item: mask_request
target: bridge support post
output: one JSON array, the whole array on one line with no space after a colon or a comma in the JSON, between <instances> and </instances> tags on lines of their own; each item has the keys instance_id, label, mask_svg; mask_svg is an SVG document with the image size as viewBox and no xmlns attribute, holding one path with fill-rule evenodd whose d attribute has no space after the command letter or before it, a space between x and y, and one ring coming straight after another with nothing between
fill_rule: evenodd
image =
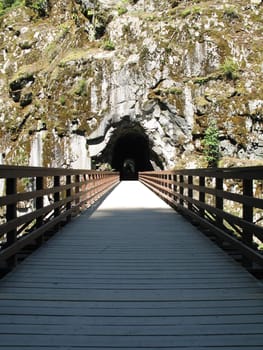
<instances>
[{"instance_id":1,"label":"bridge support post","mask_svg":"<svg viewBox=\"0 0 263 350\"><path fill-rule=\"evenodd\" d=\"M181 175L179 176L180 180L180 183L179 181L180 187L179 191L180 193L180 198L179 202L181 206L184 206L184 201L183 197L184 193L184 177L185 176Z\"/></svg>"},{"instance_id":2,"label":"bridge support post","mask_svg":"<svg viewBox=\"0 0 263 350\"><path fill-rule=\"evenodd\" d=\"M59 187L60 185L60 176L54 176L54 181L53 183L54 187ZM60 201L60 193L58 188L58 192L55 192L54 195L54 203L55 203ZM54 209L54 217L56 217L60 215L60 207L58 207ZM59 224L58 224L54 226L54 230L58 230L59 228Z\"/></svg>"},{"instance_id":3,"label":"bridge support post","mask_svg":"<svg viewBox=\"0 0 263 350\"><path fill-rule=\"evenodd\" d=\"M80 181L80 175L75 175L75 185L76 183L75 190L75 194L78 195L80 191L79 183ZM76 213L76 215L79 211L79 209L80 197L78 197L75 199ZM86 180L85 174L83 175L85 180ZM85 188L86 190L86 186L85 184Z\"/></svg>"},{"instance_id":4,"label":"bridge support post","mask_svg":"<svg viewBox=\"0 0 263 350\"><path fill-rule=\"evenodd\" d=\"M190 201L193 197L193 189L191 187L193 184L193 176L189 175L188 178L188 199L189 197L188 205L188 209L192 211L193 209L193 205L191 201Z\"/></svg>"},{"instance_id":5,"label":"bridge support post","mask_svg":"<svg viewBox=\"0 0 263 350\"><path fill-rule=\"evenodd\" d=\"M43 190L44 186L44 178L42 177L36 177L36 190ZM42 195L36 198L36 210L43 208L44 202L43 195ZM43 222L43 214L36 219L36 227L38 228L42 226ZM44 242L43 241L44 236L42 235L38 238L37 239L37 244L40 245Z\"/></svg>"},{"instance_id":6,"label":"bridge support post","mask_svg":"<svg viewBox=\"0 0 263 350\"><path fill-rule=\"evenodd\" d=\"M218 194L223 190L223 178L218 178L217 176L216 181L216 191L218 191L218 193L216 195L216 208L221 210L222 212L223 210L223 196ZM223 218L219 216L216 216L216 222L217 226L222 227L223 225Z\"/></svg>"},{"instance_id":7,"label":"bridge support post","mask_svg":"<svg viewBox=\"0 0 263 350\"><path fill-rule=\"evenodd\" d=\"M243 195L246 196L253 197L253 180L251 179L244 179L243 182ZM243 204L243 219L251 223L253 223L253 207L250 205L246 204ZM247 245L251 247L253 246L253 234L252 232L247 230L248 229L243 229L242 236L242 241ZM243 257L243 265L248 268L253 266L252 265L252 261L245 257Z\"/></svg>"},{"instance_id":8,"label":"bridge support post","mask_svg":"<svg viewBox=\"0 0 263 350\"><path fill-rule=\"evenodd\" d=\"M173 177L170 173L168 176L169 184L168 186L171 192L172 193L169 193L170 200L174 201L173 200L174 198L173 191L173 182L172 184Z\"/></svg>"},{"instance_id":9,"label":"bridge support post","mask_svg":"<svg viewBox=\"0 0 263 350\"><path fill-rule=\"evenodd\" d=\"M6 195L13 195L17 194L17 179L15 178L8 178L6 181ZM11 221L17 217L17 213L16 202L13 203L6 206L6 220L7 222ZM17 238L17 229L15 228L6 233L6 246L10 246L16 242ZM17 258L15 254L7 261L8 268L11 268L15 266L17 262Z\"/></svg>"},{"instance_id":10,"label":"bridge support post","mask_svg":"<svg viewBox=\"0 0 263 350\"><path fill-rule=\"evenodd\" d=\"M177 176L178 175L174 174L172 176L173 183L172 187L173 191L173 198L175 205L175 209L177 206L178 199L177 188Z\"/></svg>"},{"instance_id":11,"label":"bridge support post","mask_svg":"<svg viewBox=\"0 0 263 350\"><path fill-rule=\"evenodd\" d=\"M66 193L66 198L69 200L66 205L66 210L70 210L71 208L71 200L70 202L69 197L71 197L71 188L67 188ZM66 178L66 185L71 185L71 175L67 175ZM67 216L67 221L68 223L71 219L71 214Z\"/></svg>"},{"instance_id":12,"label":"bridge support post","mask_svg":"<svg viewBox=\"0 0 263 350\"><path fill-rule=\"evenodd\" d=\"M199 201L202 203L206 202L205 201L205 193L204 189L205 185L205 178L204 176L200 176L199 179ZM200 207L199 210L199 214L203 219L205 215L205 211L204 209Z\"/></svg>"}]
</instances>

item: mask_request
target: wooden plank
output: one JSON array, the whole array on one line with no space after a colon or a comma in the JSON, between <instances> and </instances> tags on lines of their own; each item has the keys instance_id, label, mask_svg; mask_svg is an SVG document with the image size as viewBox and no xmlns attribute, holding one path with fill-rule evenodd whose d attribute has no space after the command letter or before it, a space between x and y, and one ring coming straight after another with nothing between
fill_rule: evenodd
<instances>
[{"instance_id":1,"label":"wooden plank","mask_svg":"<svg viewBox=\"0 0 263 350\"><path fill-rule=\"evenodd\" d=\"M195 335L190 336L188 335L168 336L157 335L143 336L122 335L116 336L87 336L83 335L79 336L64 335L57 335L41 336L41 345L44 346L72 347L77 346L84 346L84 344L95 347L106 347L110 348L115 347L120 348L127 348L128 346L139 347L154 347L158 348L182 346L188 347L193 345L197 347L202 346L212 347L219 346L223 344L227 346L244 346L245 343L247 347L261 345L262 336L257 334L253 335ZM10 345L14 346L18 345L39 346L40 336L31 334L17 335L11 334L13 335L1 335L1 345Z\"/></svg>"},{"instance_id":2,"label":"wooden plank","mask_svg":"<svg viewBox=\"0 0 263 350\"><path fill-rule=\"evenodd\" d=\"M120 336L132 334L136 334L136 336L156 336L157 333L160 336L192 336L197 335L201 336L214 335L258 335L262 333L262 328L260 324L255 323L253 324L232 324L230 328L229 325L222 324L190 325L187 326L178 324L172 325L161 324L157 325L146 325L143 327L140 325L118 325L118 327L109 324L103 325L88 325L80 326L75 324L67 325L60 324L56 325L49 325L45 324L41 325L29 324L19 324L15 325L15 331L17 335L29 334L32 335L65 335L63 334L78 336ZM14 325L1 325L0 335L14 334Z\"/></svg>"},{"instance_id":3,"label":"wooden plank","mask_svg":"<svg viewBox=\"0 0 263 350\"><path fill-rule=\"evenodd\" d=\"M173 326L178 325L182 325L186 326L193 325L229 325L230 328L232 324L243 324L247 325L252 324L258 324L262 325L262 315L249 315L245 314L229 315L199 315L195 316L189 315L167 316L129 316L111 316L106 314L102 316L84 316L58 315L54 316L46 315L26 315L21 314L17 315L4 315L5 321L0 324L9 324L13 325L20 324L24 325L27 324L31 325L35 324L42 325L46 324L55 325L71 325L73 324L77 326L84 325L111 325L117 327L121 325L138 325L142 327L149 325L169 325Z\"/></svg>"},{"instance_id":4,"label":"wooden plank","mask_svg":"<svg viewBox=\"0 0 263 350\"><path fill-rule=\"evenodd\" d=\"M24 347L23 345L18 345L20 346L14 346L8 347L8 350L28 350L32 349L35 350L35 346L28 346ZM98 347L95 347L87 345L85 347L81 346L67 347L63 347L64 350L75 349L81 349L98 350ZM242 349L238 346L224 346L223 350L240 350ZM41 349L48 350L58 350L57 346L53 347L51 346L44 346L46 347L41 347ZM254 346L249 348L249 350L262 350L262 347ZM191 346L187 347L187 350L195 350L197 349L195 346ZM186 350L184 346L180 347L176 346L176 350ZM213 349L217 349L222 350L222 346L214 346ZM207 347L199 347L198 346L198 350L207 350ZM138 350L138 347L134 348L135 347L128 347L129 350ZM156 347L147 347L147 350L156 350ZM100 347L101 350L105 349L109 349L107 346L105 347ZM2 349L6 350L6 348L0 345L0 349ZM162 347L158 349L169 349L168 347ZM140 349L144 349L144 347L140 347ZM174 347L170 348L170 349L174 349Z\"/></svg>"},{"instance_id":5,"label":"wooden plank","mask_svg":"<svg viewBox=\"0 0 263 350\"><path fill-rule=\"evenodd\" d=\"M71 305L67 307L59 307L60 302L52 307L44 307L38 304L36 307L28 306L22 306L22 303L15 303L16 306L1 306L1 315L5 315L41 316L86 316L129 317L166 317L171 316L175 318L177 317L190 316L212 316L216 317L220 315L236 316L241 315L247 315L248 317L247 321L253 323L253 316L263 316L263 310L262 306L251 306L243 307L243 303L239 302L238 306L206 308L206 303L204 302L203 306L199 307L170 308L164 307L146 307L145 304L139 308L135 306L133 307L128 307L124 305L121 307L116 306L111 308L107 307L103 308L85 307L84 302L82 306ZM242 311L239 310L242 307Z\"/></svg>"},{"instance_id":6,"label":"wooden plank","mask_svg":"<svg viewBox=\"0 0 263 350\"><path fill-rule=\"evenodd\" d=\"M8 300L0 299L0 307L14 307L16 310L21 307L34 309L40 309L44 308L46 310L52 309L53 313L61 309L69 310L70 309L78 311L80 309L84 311L91 310L94 312L106 309L107 311L116 310L120 311L124 310L142 310L150 312L156 309L165 311L170 310L179 311L187 309L193 310L196 309L200 309L205 310L202 312L210 312L209 309L214 309L218 312L226 312L224 310L238 310L238 314L244 311L246 314L248 309L254 308L258 311L253 313L260 313L262 309L262 299L252 300L248 299L244 300L240 300L237 295L237 299L229 300L210 300L173 301L158 301L150 302L152 301L145 302L141 301L133 302L126 301L122 302L121 301L113 302L115 301L97 302L82 302L78 301L74 302L68 301L56 301L22 300Z\"/></svg>"}]
</instances>

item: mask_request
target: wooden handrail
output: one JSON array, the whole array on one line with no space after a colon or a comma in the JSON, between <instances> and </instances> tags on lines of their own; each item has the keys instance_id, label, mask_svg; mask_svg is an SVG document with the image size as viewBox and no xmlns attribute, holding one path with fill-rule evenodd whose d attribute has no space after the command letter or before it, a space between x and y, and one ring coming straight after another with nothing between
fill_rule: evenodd
<instances>
[{"instance_id":1,"label":"wooden handrail","mask_svg":"<svg viewBox=\"0 0 263 350\"><path fill-rule=\"evenodd\" d=\"M62 224L67 222L81 210L86 208L96 201L104 194L119 182L119 173L113 172L100 172L80 169L49 168L12 166L0 165L0 181L4 182L5 193L0 193L0 269L4 270L8 270L16 264L17 258L29 245L38 245L50 231L56 229ZM21 202L24 207L31 206L26 212L22 213L21 206Z\"/></svg>"},{"instance_id":2,"label":"wooden handrail","mask_svg":"<svg viewBox=\"0 0 263 350\"><path fill-rule=\"evenodd\" d=\"M139 180L151 189L174 208L201 225L212 230L219 240L230 243L236 249L240 251L243 257L243 264L250 268L254 264L263 266L263 253L260 249L263 243L263 194L262 190L263 184L263 166L255 167L203 169L189 169L170 171L139 172ZM239 183L239 193L231 191L231 187L235 186ZM260 220L254 220L256 210ZM257 188L259 188L259 192L256 197L255 193ZM237 209L237 214L235 211L235 206Z\"/></svg>"}]
</instances>

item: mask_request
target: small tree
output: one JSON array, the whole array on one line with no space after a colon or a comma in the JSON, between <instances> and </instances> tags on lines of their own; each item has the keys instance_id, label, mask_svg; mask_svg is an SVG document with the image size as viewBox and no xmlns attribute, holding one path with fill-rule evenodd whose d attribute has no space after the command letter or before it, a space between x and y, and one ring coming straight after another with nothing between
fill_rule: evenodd
<instances>
[{"instance_id":1,"label":"small tree","mask_svg":"<svg viewBox=\"0 0 263 350\"><path fill-rule=\"evenodd\" d=\"M210 122L208 127L205 133L205 135L202 143L204 147L204 154L206 159L208 163L208 167L217 167L218 162L220 158L220 154L219 145L220 143L219 138L219 134L217 126L215 121L211 121L213 122Z\"/></svg>"}]
</instances>

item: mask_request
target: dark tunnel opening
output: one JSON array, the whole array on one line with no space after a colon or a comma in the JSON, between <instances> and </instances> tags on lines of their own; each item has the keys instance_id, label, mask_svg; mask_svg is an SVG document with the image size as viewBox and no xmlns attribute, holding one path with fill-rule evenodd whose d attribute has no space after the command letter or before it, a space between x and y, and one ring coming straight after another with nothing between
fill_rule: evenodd
<instances>
[{"instance_id":1,"label":"dark tunnel opening","mask_svg":"<svg viewBox=\"0 0 263 350\"><path fill-rule=\"evenodd\" d=\"M111 164L114 169L120 172L120 176L121 180L138 180L138 172L141 171L153 170L153 167L150 161L150 155L149 140L145 135L133 132L128 132L128 133L119 137L116 141L113 148L112 160Z\"/></svg>"},{"instance_id":2,"label":"dark tunnel opening","mask_svg":"<svg viewBox=\"0 0 263 350\"><path fill-rule=\"evenodd\" d=\"M143 128L139 123L125 119L114 125L115 129L102 152L92 157L93 169L104 170L110 166L111 169L120 172L120 176L121 180L138 180L138 171L147 171L163 169L163 164L161 158L152 150L153 146L148 136Z\"/></svg>"}]
</instances>

